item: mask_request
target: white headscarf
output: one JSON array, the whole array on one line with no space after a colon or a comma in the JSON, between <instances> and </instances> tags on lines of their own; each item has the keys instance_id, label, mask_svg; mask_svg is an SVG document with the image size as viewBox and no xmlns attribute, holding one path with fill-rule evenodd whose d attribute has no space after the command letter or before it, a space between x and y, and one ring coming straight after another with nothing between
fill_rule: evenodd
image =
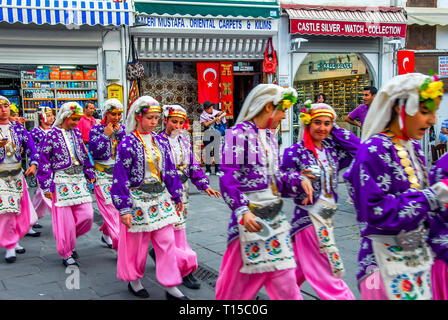
<instances>
[{"instance_id":1,"label":"white headscarf","mask_svg":"<svg viewBox=\"0 0 448 320\"><path fill-rule=\"evenodd\" d=\"M63 104L58 111L56 119L53 124L52 127L54 127L62 124L65 119L75 113L75 111L79 114L83 114L83 109L82 107L79 103L72 101Z\"/></svg>"},{"instance_id":2,"label":"white headscarf","mask_svg":"<svg viewBox=\"0 0 448 320\"><path fill-rule=\"evenodd\" d=\"M54 112L52 111L54 110L49 107L41 107L39 106L36 111L35 114L34 120L34 124L36 128L40 126L40 122L39 121L41 116L43 118L44 122L47 122L47 118L46 113L49 112Z\"/></svg>"},{"instance_id":3,"label":"white headscarf","mask_svg":"<svg viewBox=\"0 0 448 320\"><path fill-rule=\"evenodd\" d=\"M337 118L337 114L333 107L325 103L320 103L312 104L311 100L307 100L305 103L299 116L303 113L308 114L306 121L310 121L316 117L323 116L330 116L334 122ZM297 142L304 140L304 135L305 129L310 122L304 123L305 118L300 118L299 125L299 130ZM329 110L329 113L331 113L331 116L324 111ZM310 107L310 109L307 108Z\"/></svg>"},{"instance_id":4,"label":"white headscarf","mask_svg":"<svg viewBox=\"0 0 448 320\"><path fill-rule=\"evenodd\" d=\"M9 98L8 100L6 97L0 95L0 101L3 100L7 101L8 104L10 104Z\"/></svg>"},{"instance_id":5,"label":"white headscarf","mask_svg":"<svg viewBox=\"0 0 448 320\"><path fill-rule=\"evenodd\" d=\"M101 109L102 117L103 120L106 116L107 112L111 109L119 109L123 110L124 109L122 104L118 99L114 98L106 100Z\"/></svg>"},{"instance_id":6,"label":"white headscarf","mask_svg":"<svg viewBox=\"0 0 448 320\"><path fill-rule=\"evenodd\" d=\"M276 106L283 98L284 94L290 93L297 97L297 93L295 89L289 87L285 88L274 84L260 84L253 88L245 100L236 122L235 124L245 121L253 119L257 114L261 112L267 103L271 102Z\"/></svg>"},{"instance_id":7,"label":"white headscarf","mask_svg":"<svg viewBox=\"0 0 448 320\"><path fill-rule=\"evenodd\" d=\"M126 124L126 133L129 134L133 132L136 128L137 127L137 123L135 119L135 115L141 110L141 107L146 106L150 107L151 106L160 106L159 102L150 96L143 96L139 98L131 105L131 106L127 115Z\"/></svg>"},{"instance_id":8,"label":"white headscarf","mask_svg":"<svg viewBox=\"0 0 448 320\"><path fill-rule=\"evenodd\" d=\"M163 116L166 118L170 116L169 115L170 111L178 111L186 114L187 113L185 109L182 106L178 105L164 105L162 108L163 112Z\"/></svg>"},{"instance_id":9,"label":"white headscarf","mask_svg":"<svg viewBox=\"0 0 448 320\"><path fill-rule=\"evenodd\" d=\"M398 98L402 103L405 103L405 111L408 115L413 116L418 112L420 101L420 89L422 85L429 76L419 73L408 73L410 74L400 75L393 78L385 85L378 92L369 108L367 115L362 128L362 134L361 138L362 142L383 131L391 119L393 108Z\"/></svg>"}]
</instances>

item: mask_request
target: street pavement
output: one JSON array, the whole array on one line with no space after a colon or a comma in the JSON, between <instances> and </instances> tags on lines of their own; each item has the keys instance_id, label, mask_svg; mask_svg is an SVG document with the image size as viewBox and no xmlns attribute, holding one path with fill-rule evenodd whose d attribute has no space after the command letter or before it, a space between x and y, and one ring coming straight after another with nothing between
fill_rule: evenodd
<instances>
[{"instance_id":1,"label":"street pavement","mask_svg":"<svg viewBox=\"0 0 448 320\"><path fill-rule=\"evenodd\" d=\"M17 255L17 261L11 265L4 260L5 249L0 247L0 300L141 300L128 292L127 283L116 278L116 252L101 242L101 234L99 230L103 220L94 201L95 216L92 230L78 239L76 249L79 256L79 269L68 269L63 266L61 257L57 254L55 240L52 233L51 218L49 212L39 222L44 228L35 230L43 232L39 238L26 237L19 242L26 249L26 253ZM202 283L200 290L192 290L180 285L181 291L193 300L214 300L214 288L226 247L227 227L230 215L230 210L222 199L209 198L205 193L197 191L194 186L190 185L190 204L187 225L187 235L189 244L197 254L199 267L194 274ZM335 218L335 231L336 241L346 269L346 274L344 279L357 299L360 299L356 278L357 255L360 239L353 206L347 203L347 195L345 184L339 183L339 210ZM155 274L155 264L148 255L145 274L142 282L150 295L150 300L166 300L163 286L158 283ZM320 298L306 282L301 289L304 300L316 300ZM288 217L292 217L294 205L291 199L286 199L284 209ZM219 190L218 176L210 175L211 187ZM263 301L269 298L263 288L256 298ZM34 195L35 188L30 188L30 195Z\"/></svg>"}]
</instances>

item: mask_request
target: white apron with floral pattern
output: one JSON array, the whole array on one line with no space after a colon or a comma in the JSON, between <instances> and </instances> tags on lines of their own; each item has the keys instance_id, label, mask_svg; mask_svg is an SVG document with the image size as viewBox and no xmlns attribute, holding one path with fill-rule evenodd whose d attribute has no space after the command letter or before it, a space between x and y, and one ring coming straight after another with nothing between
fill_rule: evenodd
<instances>
[{"instance_id":1,"label":"white apron with floral pattern","mask_svg":"<svg viewBox=\"0 0 448 320\"><path fill-rule=\"evenodd\" d=\"M330 265L333 276L337 278L342 278L345 272L344 266L335 242L334 231L333 217L324 218L321 213L324 208L336 211L337 207L336 203L323 200L322 198L319 198L315 204L309 208L307 208L310 219L316 232L319 245L320 252L326 255Z\"/></svg>"},{"instance_id":2,"label":"white apron with floral pattern","mask_svg":"<svg viewBox=\"0 0 448 320\"><path fill-rule=\"evenodd\" d=\"M23 194L23 183L24 177L22 171L14 176L8 177L4 177L0 178L0 214L11 213L20 214L20 201ZM21 167L19 163L12 163L10 164L4 164L0 165L0 170L15 170Z\"/></svg>"},{"instance_id":3,"label":"white apron with floral pattern","mask_svg":"<svg viewBox=\"0 0 448 320\"><path fill-rule=\"evenodd\" d=\"M179 218L179 223L174 224L174 229L177 230L185 229L186 227L186 222L189 203L189 196L188 198L189 192L189 184L188 180L182 184L183 187L181 201L182 199L183 206L183 210L181 211L177 211L177 214Z\"/></svg>"},{"instance_id":4,"label":"white apron with floral pattern","mask_svg":"<svg viewBox=\"0 0 448 320\"><path fill-rule=\"evenodd\" d=\"M113 176L105 172L95 170L96 184L100 189L106 205L111 204L112 204L112 200L111 196L110 191L112 184L112 180Z\"/></svg>"},{"instance_id":5,"label":"white apron with floral pattern","mask_svg":"<svg viewBox=\"0 0 448 320\"><path fill-rule=\"evenodd\" d=\"M424 241L416 250L405 250L397 244L393 236L377 236L373 235L368 237L372 239L372 245L376 261L380 270L381 276L386 289L387 295L390 300L432 300L431 274L431 269L434 255L428 245Z\"/></svg>"},{"instance_id":6,"label":"white apron with floral pattern","mask_svg":"<svg viewBox=\"0 0 448 320\"><path fill-rule=\"evenodd\" d=\"M245 227L238 223L239 232L239 236L241 247L243 266L239 271L243 273L260 273L295 268L296 266L293 249L290 239L290 225L283 211L281 211L272 219L263 219L265 223L269 225L273 232L268 240L264 240L257 233L247 231ZM279 200L280 198L274 195L271 188L267 188L269 189L243 193L249 200L251 204L257 205L262 207Z\"/></svg>"},{"instance_id":7,"label":"white apron with floral pattern","mask_svg":"<svg viewBox=\"0 0 448 320\"><path fill-rule=\"evenodd\" d=\"M59 170L55 172L54 178L56 198L55 205L57 207L61 207L77 205L85 203L92 202L92 198L89 189L88 185L83 172L78 174L66 174L63 170Z\"/></svg>"},{"instance_id":8,"label":"white apron with floral pattern","mask_svg":"<svg viewBox=\"0 0 448 320\"><path fill-rule=\"evenodd\" d=\"M176 211L174 204L172 203L171 196L166 188L162 193L147 193L138 188L131 188L130 191L131 199L133 204L132 211L132 217L131 228L127 231L132 232L149 232L157 230L171 224L175 224L179 222L179 218Z\"/></svg>"}]
</instances>

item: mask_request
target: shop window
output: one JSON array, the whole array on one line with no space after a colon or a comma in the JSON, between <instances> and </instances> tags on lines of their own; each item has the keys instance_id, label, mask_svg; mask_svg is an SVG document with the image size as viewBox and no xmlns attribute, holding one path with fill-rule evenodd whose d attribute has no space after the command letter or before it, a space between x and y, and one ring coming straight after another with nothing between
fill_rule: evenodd
<instances>
[{"instance_id":1,"label":"shop window","mask_svg":"<svg viewBox=\"0 0 448 320\"><path fill-rule=\"evenodd\" d=\"M309 54L302 63L295 75L294 82L294 87L298 93L298 104L294 107L293 118L293 141L297 141L299 126L299 114L304 102L310 99L314 104L316 95L323 93L326 97L326 103L332 106L336 111L338 118L337 122L340 126L348 128L348 124L344 120L346 115L363 103L363 91L364 87L373 85L367 65L359 55L354 53L344 54Z\"/></svg>"},{"instance_id":2,"label":"shop window","mask_svg":"<svg viewBox=\"0 0 448 320\"><path fill-rule=\"evenodd\" d=\"M437 0L408 0L406 6L409 7L431 7L433 8L437 7Z\"/></svg>"},{"instance_id":3,"label":"shop window","mask_svg":"<svg viewBox=\"0 0 448 320\"><path fill-rule=\"evenodd\" d=\"M437 28L436 26L420 25L407 25L406 44L406 49L425 50L436 49L436 40Z\"/></svg>"}]
</instances>

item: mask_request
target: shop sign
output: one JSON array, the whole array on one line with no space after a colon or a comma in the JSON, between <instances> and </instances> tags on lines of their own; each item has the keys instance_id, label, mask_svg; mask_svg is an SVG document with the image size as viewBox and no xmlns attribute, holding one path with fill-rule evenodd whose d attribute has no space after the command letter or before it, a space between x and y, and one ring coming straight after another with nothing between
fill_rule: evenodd
<instances>
[{"instance_id":1,"label":"shop sign","mask_svg":"<svg viewBox=\"0 0 448 320\"><path fill-rule=\"evenodd\" d=\"M377 37L397 37L406 38L406 24L380 23L334 21L306 20L298 19L290 19L291 30L291 34L302 34L325 35L354 36Z\"/></svg>"},{"instance_id":2,"label":"shop sign","mask_svg":"<svg viewBox=\"0 0 448 320\"><path fill-rule=\"evenodd\" d=\"M345 69L352 69L353 67L353 63L347 62L341 63L337 63L337 62L336 58L330 58L328 62L324 60L320 60L317 65L317 71L322 72L330 70Z\"/></svg>"},{"instance_id":3,"label":"shop sign","mask_svg":"<svg viewBox=\"0 0 448 320\"><path fill-rule=\"evenodd\" d=\"M278 31L277 20L271 19L234 19L212 18L198 18L176 17L139 16L137 18L137 22L143 24L147 27L153 29L178 30L187 30L191 31L198 30L227 31L250 31L255 32Z\"/></svg>"},{"instance_id":4,"label":"shop sign","mask_svg":"<svg viewBox=\"0 0 448 320\"><path fill-rule=\"evenodd\" d=\"M439 56L439 69L438 76L443 77L448 77L448 56Z\"/></svg>"}]
</instances>

